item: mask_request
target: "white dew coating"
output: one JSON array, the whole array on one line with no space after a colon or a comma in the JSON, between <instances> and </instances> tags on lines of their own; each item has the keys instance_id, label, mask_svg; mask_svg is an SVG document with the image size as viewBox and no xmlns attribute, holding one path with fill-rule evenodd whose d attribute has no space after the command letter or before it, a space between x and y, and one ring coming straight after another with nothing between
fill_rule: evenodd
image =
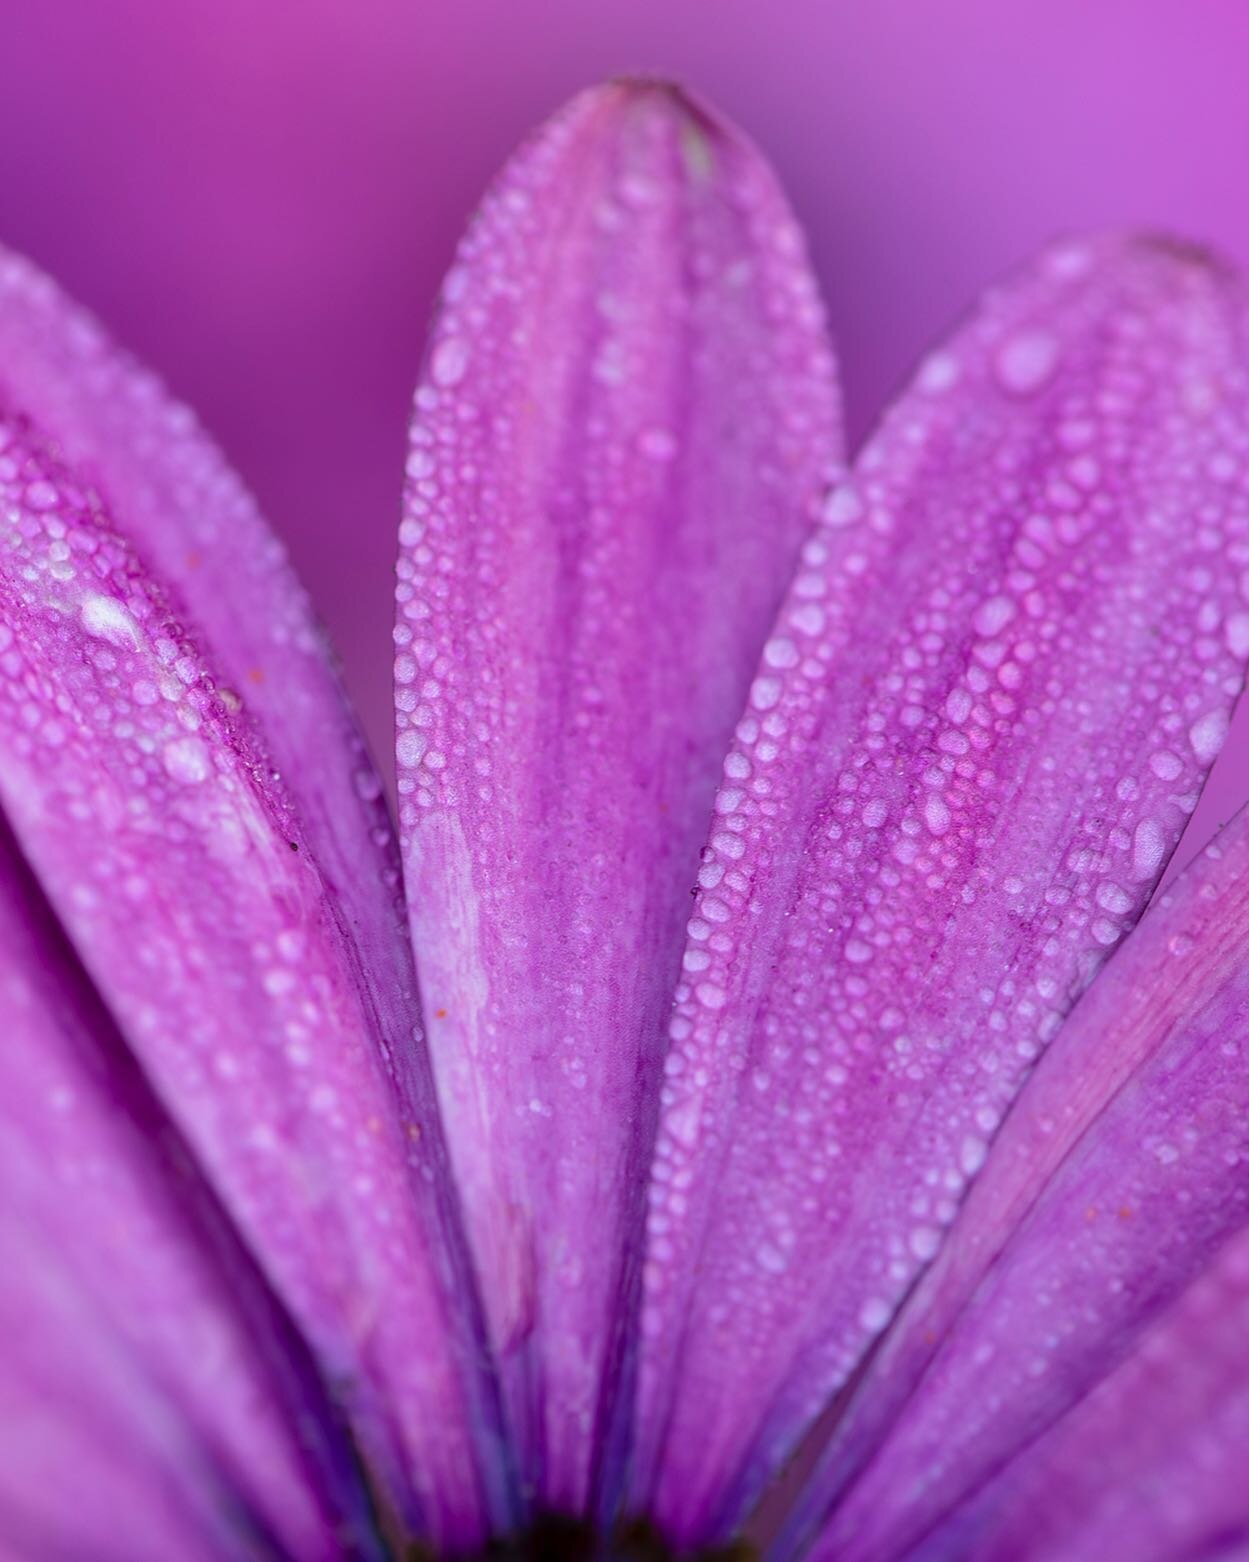
<instances>
[{"instance_id":1,"label":"white dew coating","mask_svg":"<svg viewBox=\"0 0 1249 1562\"><path fill-rule=\"evenodd\" d=\"M399 574L395 677L401 831L422 994L453 1159L520 1444L522 1469L543 1502L576 1510L585 1500L605 1402L618 1368L613 1337L626 1321L640 1248L643 1186L664 1028L699 851L721 761L759 649L839 451L836 390L816 290L796 227L765 165L733 133L664 87L619 84L582 96L513 160L488 198L448 277L412 427Z\"/></svg>"},{"instance_id":2,"label":"white dew coating","mask_svg":"<svg viewBox=\"0 0 1249 1562\"><path fill-rule=\"evenodd\" d=\"M1216 262L1166 243L1109 239L1054 252L987 301L892 412L806 546L776 631L799 647L796 666L762 668L724 771L723 809L705 854L672 1021L646 1258L639 1503L654 1493L656 1514L680 1538L733 1519L883 1329L953 1215L1019 1085L1083 987L1141 910L1193 807L1244 676L1233 623L1249 602L1249 434L1244 299Z\"/></svg>"},{"instance_id":3,"label":"white dew coating","mask_svg":"<svg viewBox=\"0 0 1249 1562\"><path fill-rule=\"evenodd\" d=\"M420 1124L401 1114L377 1043L371 997L310 838L252 733L156 584L92 493L29 422L0 408L0 801L25 855L114 1018L234 1219L342 1393L373 1469L412 1518L437 1532L447 1509L466 1533L481 1506L459 1350L468 1344L445 1293L445 1257L421 1200L438 1168Z\"/></svg>"}]
</instances>

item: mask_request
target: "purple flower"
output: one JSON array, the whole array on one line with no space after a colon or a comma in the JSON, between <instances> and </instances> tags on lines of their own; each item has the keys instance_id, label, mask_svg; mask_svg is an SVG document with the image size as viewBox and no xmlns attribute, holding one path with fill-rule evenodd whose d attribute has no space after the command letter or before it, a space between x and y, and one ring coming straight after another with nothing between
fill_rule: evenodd
<instances>
[{"instance_id":1,"label":"purple flower","mask_svg":"<svg viewBox=\"0 0 1249 1562\"><path fill-rule=\"evenodd\" d=\"M800 233L760 156L715 116L666 88L620 84L582 95L516 156L487 200L447 280L412 424L399 570L396 689L400 846L304 598L246 493L187 413L24 261L0 259L0 1012L3 1016L0 1158L0 1529L6 1555L44 1559L321 1558L470 1553L509 1538L527 1556L706 1552L754 1523L780 1559L1232 1557L1249 1538L1249 1070L1249 828L1243 816L1141 917L1221 743L1249 654L1249 314L1241 285L1216 259L1164 239L1106 236L1050 249L931 355L855 463L843 467L837 382Z\"/></svg>"}]
</instances>

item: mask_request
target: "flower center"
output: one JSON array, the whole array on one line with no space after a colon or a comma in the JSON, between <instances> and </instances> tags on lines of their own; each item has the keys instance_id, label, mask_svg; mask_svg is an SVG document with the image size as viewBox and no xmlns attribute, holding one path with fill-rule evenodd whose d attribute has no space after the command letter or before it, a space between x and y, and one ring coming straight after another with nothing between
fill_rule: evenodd
<instances>
[{"instance_id":1,"label":"flower center","mask_svg":"<svg viewBox=\"0 0 1249 1562\"><path fill-rule=\"evenodd\" d=\"M758 1550L749 1542L738 1540L723 1546L678 1553L672 1549L659 1532L648 1520L627 1520L617 1525L605 1538L589 1522L554 1514L538 1517L524 1533L492 1542L468 1562L757 1562ZM405 1562L439 1562L434 1553L420 1544L410 1546L405 1554Z\"/></svg>"}]
</instances>

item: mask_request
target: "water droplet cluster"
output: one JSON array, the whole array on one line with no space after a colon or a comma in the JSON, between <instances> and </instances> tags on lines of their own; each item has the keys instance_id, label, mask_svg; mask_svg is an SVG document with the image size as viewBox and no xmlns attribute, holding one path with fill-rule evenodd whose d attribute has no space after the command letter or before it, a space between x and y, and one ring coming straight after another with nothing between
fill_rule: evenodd
<instances>
[{"instance_id":1,"label":"water droplet cluster","mask_svg":"<svg viewBox=\"0 0 1249 1562\"><path fill-rule=\"evenodd\" d=\"M1172 1557L1205 1554L1243 1524L1243 1488L1240 1478L1249 1431L1245 1341L1249 1338L1249 1236L1242 1232L1229 1241L1173 1305L1163 1310L1123 1363L1116 1363L1101 1384L927 1538L923 1554L977 1554L1025 1559L1058 1556L1080 1562L1121 1555L1163 1562ZM831 1535L812 1554L813 1562L832 1562Z\"/></svg>"},{"instance_id":2,"label":"water droplet cluster","mask_svg":"<svg viewBox=\"0 0 1249 1562\"><path fill-rule=\"evenodd\" d=\"M522 152L495 187L448 277L411 431L399 577L395 667L400 820L420 977L452 1153L496 1342L506 1361L524 1344L513 1409L524 1439L543 1415L543 1455L524 1449L545 1501L578 1507L586 1491L601 1369L621 1302L620 1256L638 1248L649 1114L691 885L721 758L748 687L754 657L838 452L836 393L816 290L792 219L760 159L665 89L622 85L584 97Z\"/></svg>"},{"instance_id":3,"label":"water droplet cluster","mask_svg":"<svg viewBox=\"0 0 1249 1562\"><path fill-rule=\"evenodd\" d=\"M101 495L25 412L0 403L0 801L30 863L116 1021L302 1325L340 1375L349 1400L364 1407L381 1393L408 1407L394 1441L374 1447L379 1466L399 1489L447 1478L439 1500L474 1481L451 1319L418 1201L432 1169L417 1122L402 1120L376 1039L375 1011L309 834L239 701L219 679L164 592L115 525Z\"/></svg>"},{"instance_id":4,"label":"water droplet cluster","mask_svg":"<svg viewBox=\"0 0 1249 1562\"><path fill-rule=\"evenodd\" d=\"M672 1024L649 1229L643 1393L666 1405L678 1339L684 1340L659 1513L680 1527L726 1500L721 1473L749 1461L747 1484L761 1480L854 1367L938 1245L1017 1090L1081 989L1139 914L1194 804L1241 686L1249 583L1249 471L1244 302L1217 268L1152 245L1109 242L1054 251L1021 280L990 295L974 321L928 363L824 509L824 525L809 540L735 736L700 877ZM762 1430L741 1417L742 1402L771 1407Z\"/></svg>"},{"instance_id":5,"label":"water droplet cluster","mask_svg":"<svg viewBox=\"0 0 1249 1562\"><path fill-rule=\"evenodd\" d=\"M1243 954L1249 918L1249 814L1242 814L1150 912L1120 956L1081 1002L1021 1094L938 1262L903 1311L884 1361L870 1370L849 1422L837 1431L839 1487L848 1473L844 1448L875 1451L861 1478L838 1503L820 1549L830 1557L866 1557L906 1549L913 1539L1063 1415L1138 1348L1143 1332L1212 1262L1249 1215L1249 1073L1245 1068L1249 982ZM820 1499L827 1506L838 1493L821 1488Z\"/></svg>"}]
</instances>

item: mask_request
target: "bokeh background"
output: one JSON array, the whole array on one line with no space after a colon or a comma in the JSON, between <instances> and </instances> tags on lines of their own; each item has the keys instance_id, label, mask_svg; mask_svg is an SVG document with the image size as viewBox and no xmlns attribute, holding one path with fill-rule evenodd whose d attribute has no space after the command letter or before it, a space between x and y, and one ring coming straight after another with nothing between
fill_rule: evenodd
<instances>
[{"instance_id":1,"label":"bokeh background","mask_svg":"<svg viewBox=\"0 0 1249 1562\"><path fill-rule=\"evenodd\" d=\"M770 152L807 226L842 356L852 434L857 442L917 357L991 278L1056 233L1084 226L1144 222L1215 243L1249 266L1249 0L0 0L0 237L48 267L199 410L259 495L316 597L379 755L389 752L390 583L406 410L438 281L481 188L521 134L580 86L606 75L643 70L681 78L710 96ZM1183 853L1249 794L1249 707L1244 708Z\"/></svg>"}]
</instances>

